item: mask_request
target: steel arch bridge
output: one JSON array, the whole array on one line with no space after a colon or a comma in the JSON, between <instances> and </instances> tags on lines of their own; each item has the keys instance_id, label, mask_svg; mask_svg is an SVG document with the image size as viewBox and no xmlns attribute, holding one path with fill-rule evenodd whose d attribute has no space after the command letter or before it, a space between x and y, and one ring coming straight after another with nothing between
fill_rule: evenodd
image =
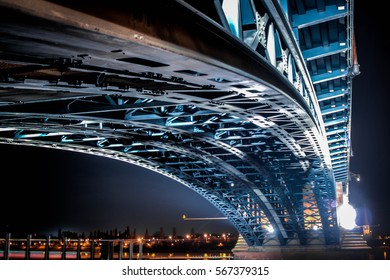
<instances>
[{"instance_id":1,"label":"steel arch bridge","mask_svg":"<svg viewBox=\"0 0 390 280\"><path fill-rule=\"evenodd\" d=\"M242 0L110 1L109 5L91 1L0 0L0 143L36 146L87 153L112 158L145 167L175 179L200 194L218 208L238 230L249 246L264 246L272 236L282 246L298 240L300 245L310 245L310 240L319 240L326 245L339 244L339 229L336 208L337 192L348 190L351 120L352 78L359 73L353 39L353 0Z\"/></svg>"}]
</instances>

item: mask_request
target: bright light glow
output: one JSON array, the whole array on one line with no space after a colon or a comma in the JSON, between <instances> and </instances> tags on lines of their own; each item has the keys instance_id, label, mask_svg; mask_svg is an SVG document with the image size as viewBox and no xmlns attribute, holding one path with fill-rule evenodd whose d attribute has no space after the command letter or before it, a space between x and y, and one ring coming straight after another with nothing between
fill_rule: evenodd
<instances>
[{"instance_id":1,"label":"bright light glow","mask_svg":"<svg viewBox=\"0 0 390 280\"><path fill-rule=\"evenodd\" d=\"M348 199L345 199L343 204L339 207L338 212L340 214L338 214L340 222L340 226L348 230L353 229L355 226L356 228L356 210L348 203Z\"/></svg>"},{"instance_id":2,"label":"bright light glow","mask_svg":"<svg viewBox=\"0 0 390 280\"><path fill-rule=\"evenodd\" d=\"M269 233L273 233L274 231L274 230L272 226L268 226L267 229Z\"/></svg>"}]
</instances>

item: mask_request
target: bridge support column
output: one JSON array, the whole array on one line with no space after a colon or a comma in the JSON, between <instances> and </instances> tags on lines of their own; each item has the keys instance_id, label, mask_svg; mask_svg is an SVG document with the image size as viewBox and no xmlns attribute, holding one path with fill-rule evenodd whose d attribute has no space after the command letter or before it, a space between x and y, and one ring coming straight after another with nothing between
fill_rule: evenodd
<instances>
[{"instance_id":1,"label":"bridge support column","mask_svg":"<svg viewBox=\"0 0 390 280\"><path fill-rule=\"evenodd\" d=\"M66 250L67 242L66 237L63 236L62 239L62 252L61 259L64 260L66 259Z\"/></svg>"},{"instance_id":2,"label":"bridge support column","mask_svg":"<svg viewBox=\"0 0 390 280\"><path fill-rule=\"evenodd\" d=\"M5 242L4 257L5 260L9 260L10 258L10 251L11 237L11 233L7 233L6 236Z\"/></svg>"},{"instance_id":3,"label":"bridge support column","mask_svg":"<svg viewBox=\"0 0 390 280\"><path fill-rule=\"evenodd\" d=\"M30 234L27 235L26 246L25 259L28 260L30 259L31 245L31 241L32 235Z\"/></svg>"},{"instance_id":4,"label":"bridge support column","mask_svg":"<svg viewBox=\"0 0 390 280\"><path fill-rule=\"evenodd\" d=\"M133 260L133 251L134 243L131 241L130 240L129 247L129 260Z\"/></svg>"},{"instance_id":5,"label":"bridge support column","mask_svg":"<svg viewBox=\"0 0 390 280\"><path fill-rule=\"evenodd\" d=\"M44 258L45 260L49 260L50 258L50 236L47 236L46 238L45 247Z\"/></svg>"},{"instance_id":6,"label":"bridge support column","mask_svg":"<svg viewBox=\"0 0 390 280\"><path fill-rule=\"evenodd\" d=\"M337 245L324 245L319 243L313 242L307 245L300 245L298 241L293 240L286 245L282 246L272 242L267 243L261 246L249 246L238 242L233 250L233 258L237 260L366 260L373 259L373 252L371 247L361 247L347 248Z\"/></svg>"},{"instance_id":7,"label":"bridge support column","mask_svg":"<svg viewBox=\"0 0 390 280\"><path fill-rule=\"evenodd\" d=\"M143 245L141 241L139 244L139 258L137 259L142 260L143 256Z\"/></svg>"},{"instance_id":8,"label":"bridge support column","mask_svg":"<svg viewBox=\"0 0 390 280\"><path fill-rule=\"evenodd\" d=\"M91 256L90 259L93 260L95 259L95 239L92 239L91 243L91 247L89 248L91 248L90 252Z\"/></svg>"},{"instance_id":9,"label":"bridge support column","mask_svg":"<svg viewBox=\"0 0 390 280\"><path fill-rule=\"evenodd\" d=\"M247 251L241 250L234 250L233 253L234 259L241 260L366 260L373 259L372 250L357 249L349 250L342 249L331 246L312 248L309 246L303 246L292 248L282 247L266 248L258 247L249 247Z\"/></svg>"},{"instance_id":10,"label":"bridge support column","mask_svg":"<svg viewBox=\"0 0 390 280\"><path fill-rule=\"evenodd\" d=\"M77 255L76 259L79 260L81 259L81 240L82 239L78 238L77 243Z\"/></svg>"},{"instance_id":11,"label":"bridge support column","mask_svg":"<svg viewBox=\"0 0 390 280\"><path fill-rule=\"evenodd\" d=\"M123 240L120 240L119 243L118 258L118 260L122 260L123 252Z\"/></svg>"}]
</instances>

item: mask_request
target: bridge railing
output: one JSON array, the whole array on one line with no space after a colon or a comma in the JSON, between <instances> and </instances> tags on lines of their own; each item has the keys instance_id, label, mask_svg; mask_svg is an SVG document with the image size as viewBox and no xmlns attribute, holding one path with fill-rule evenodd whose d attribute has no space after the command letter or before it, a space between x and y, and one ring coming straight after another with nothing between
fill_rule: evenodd
<instances>
[{"instance_id":1,"label":"bridge railing","mask_svg":"<svg viewBox=\"0 0 390 280\"><path fill-rule=\"evenodd\" d=\"M26 238L12 238L10 233L6 233L5 237L0 237L0 259L7 260L131 260L154 259L232 259L233 255L231 251L236 242L236 237L209 237L205 240L203 236L190 238L126 238L73 238L63 237L61 238L48 236L38 237L28 234ZM219 247L223 241L226 246Z\"/></svg>"},{"instance_id":2,"label":"bridge railing","mask_svg":"<svg viewBox=\"0 0 390 280\"><path fill-rule=\"evenodd\" d=\"M142 240L136 239L114 239L92 238L53 238L49 236L45 238L33 238L31 234L27 235L27 238L11 238L11 234L7 233L5 238L0 238L0 259L10 260L11 259L24 259L28 260L33 259L60 259L64 260L69 259L77 259L75 260L88 259L92 260L96 259L107 260L116 259L120 260L125 259L143 259L143 249L144 245Z\"/></svg>"}]
</instances>

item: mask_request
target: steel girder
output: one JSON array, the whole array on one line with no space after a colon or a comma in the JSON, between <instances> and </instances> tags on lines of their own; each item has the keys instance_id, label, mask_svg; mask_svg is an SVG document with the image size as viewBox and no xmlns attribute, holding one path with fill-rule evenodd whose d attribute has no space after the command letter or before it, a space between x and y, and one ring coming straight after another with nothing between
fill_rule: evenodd
<instances>
[{"instance_id":1,"label":"steel girder","mask_svg":"<svg viewBox=\"0 0 390 280\"><path fill-rule=\"evenodd\" d=\"M353 25L353 0L315 1L308 1L294 0L289 2L289 13L290 21L310 73L324 121L336 181L343 184L344 190L348 187L349 173L349 163L352 152L350 137L351 133L351 122L352 78L360 73L355 48Z\"/></svg>"},{"instance_id":2,"label":"steel girder","mask_svg":"<svg viewBox=\"0 0 390 280\"><path fill-rule=\"evenodd\" d=\"M175 179L202 195L227 216L249 245L260 246L272 234L283 246L295 238L305 245L312 231L321 230L327 244L338 243L335 205L335 182L332 167L343 153L340 149L339 131L333 126L341 122L323 122L326 107L320 107L318 100L329 100L337 95L332 91L315 91L314 74L301 53L302 43L294 37L308 24L294 25L290 16L302 13L301 2L284 1L282 6L278 1L136 1L129 3L113 0L108 7L88 1L34 1L1 1L0 34L2 38L0 54L0 143L30 145L76 151L114 158L142 166Z\"/></svg>"}]
</instances>

